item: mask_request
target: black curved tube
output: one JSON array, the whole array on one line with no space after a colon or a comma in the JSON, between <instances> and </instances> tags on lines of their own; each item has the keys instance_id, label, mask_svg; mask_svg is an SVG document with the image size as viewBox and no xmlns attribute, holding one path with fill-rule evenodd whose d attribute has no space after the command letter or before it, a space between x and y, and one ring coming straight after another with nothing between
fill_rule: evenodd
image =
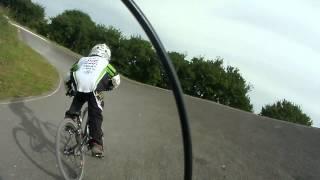
<instances>
[{"instance_id":1,"label":"black curved tube","mask_svg":"<svg viewBox=\"0 0 320 180\"><path fill-rule=\"evenodd\" d=\"M136 3L132 0L121 0L135 17L142 27L152 43L157 52L160 59L169 78L174 94L179 113L182 133L184 152L184 180L192 180L192 147L190 131L189 127L187 114L184 102L182 90L179 80L170 59L161 42L155 31L145 16Z\"/></svg>"}]
</instances>

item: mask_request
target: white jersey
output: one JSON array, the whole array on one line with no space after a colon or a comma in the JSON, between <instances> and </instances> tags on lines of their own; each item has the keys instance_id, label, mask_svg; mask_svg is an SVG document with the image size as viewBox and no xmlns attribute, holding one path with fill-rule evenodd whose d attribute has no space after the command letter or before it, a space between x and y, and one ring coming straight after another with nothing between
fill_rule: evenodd
<instances>
[{"instance_id":1,"label":"white jersey","mask_svg":"<svg viewBox=\"0 0 320 180\"><path fill-rule=\"evenodd\" d=\"M97 85L106 73L106 70L109 63L105 58L102 58L98 56L92 56L88 57L84 57L80 59L76 66L77 66L77 70L73 72L73 76L77 86L77 91L82 92L89 93L87 92L92 92L96 89Z\"/></svg>"}]
</instances>

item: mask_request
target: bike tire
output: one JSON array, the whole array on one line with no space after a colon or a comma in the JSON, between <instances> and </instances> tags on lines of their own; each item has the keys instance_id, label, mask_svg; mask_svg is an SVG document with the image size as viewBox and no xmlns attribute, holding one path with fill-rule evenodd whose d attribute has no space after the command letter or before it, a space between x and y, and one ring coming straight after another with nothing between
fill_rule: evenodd
<instances>
[{"instance_id":1,"label":"bike tire","mask_svg":"<svg viewBox=\"0 0 320 180\"><path fill-rule=\"evenodd\" d=\"M56 137L56 156L60 172L66 180L80 180L82 179L84 174L84 170L85 160L83 151L78 148L74 148L82 139L79 140L79 136L76 135L76 133L78 126L73 120L69 119L64 119L66 120L61 121L60 125L59 125ZM72 152L73 151L69 149L74 149L72 148L77 149ZM66 136L62 135L66 133ZM68 152L70 153L65 153ZM78 164L77 162L78 159Z\"/></svg>"}]
</instances>

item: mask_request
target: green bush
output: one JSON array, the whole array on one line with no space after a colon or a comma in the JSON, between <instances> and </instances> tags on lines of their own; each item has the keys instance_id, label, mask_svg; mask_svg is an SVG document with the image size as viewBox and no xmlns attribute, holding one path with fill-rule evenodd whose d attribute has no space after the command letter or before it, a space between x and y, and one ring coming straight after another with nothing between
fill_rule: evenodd
<instances>
[{"instance_id":1,"label":"green bush","mask_svg":"<svg viewBox=\"0 0 320 180\"><path fill-rule=\"evenodd\" d=\"M262 108L260 115L269 117L281 120L295 123L304 125L311 126L312 125L312 121L309 116L308 116L304 113L302 111L301 107L293 103L286 100L281 100L283 101L278 101L275 103L271 105L267 105Z\"/></svg>"},{"instance_id":2,"label":"green bush","mask_svg":"<svg viewBox=\"0 0 320 180\"><path fill-rule=\"evenodd\" d=\"M91 41L90 37L92 32L93 32L95 27L95 23L91 20L90 16L85 13L78 10L67 10L61 14L51 19L51 24L49 24L49 30L48 34L49 38L66 47L70 48L70 49L83 55L87 55L88 52L91 47Z\"/></svg>"}]
</instances>

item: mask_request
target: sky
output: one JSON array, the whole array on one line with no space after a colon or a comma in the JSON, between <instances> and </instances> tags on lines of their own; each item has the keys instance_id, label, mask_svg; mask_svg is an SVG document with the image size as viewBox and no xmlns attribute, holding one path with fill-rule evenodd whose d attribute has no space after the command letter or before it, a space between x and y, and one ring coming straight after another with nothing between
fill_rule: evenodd
<instances>
[{"instance_id":1,"label":"sky","mask_svg":"<svg viewBox=\"0 0 320 180\"><path fill-rule=\"evenodd\" d=\"M320 40L320 1L312 0L270 0L266 1L248 0L161 0L136 0L136 2L144 12L156 30L167 50L186 53L190 59L195 56L204 56L208 59L213 59L218 56L224 58L225 65L229 65L239 68L242 75L253 88L249 94L255 112L259 114L262 106L273 103L282 99L286 99L299 105L305 113L311 117L315 127L320 127L320 112L319 107L320 93L320 48L319 44ZM67 9L78 9L88 13L95 22L107 25L111 25L121 30L126 35L134 35L139 34L146 37L141 28L120 0L54 0L32 0L44 6L48 17L53 17Z\"/></svg>"}]
</instances>

